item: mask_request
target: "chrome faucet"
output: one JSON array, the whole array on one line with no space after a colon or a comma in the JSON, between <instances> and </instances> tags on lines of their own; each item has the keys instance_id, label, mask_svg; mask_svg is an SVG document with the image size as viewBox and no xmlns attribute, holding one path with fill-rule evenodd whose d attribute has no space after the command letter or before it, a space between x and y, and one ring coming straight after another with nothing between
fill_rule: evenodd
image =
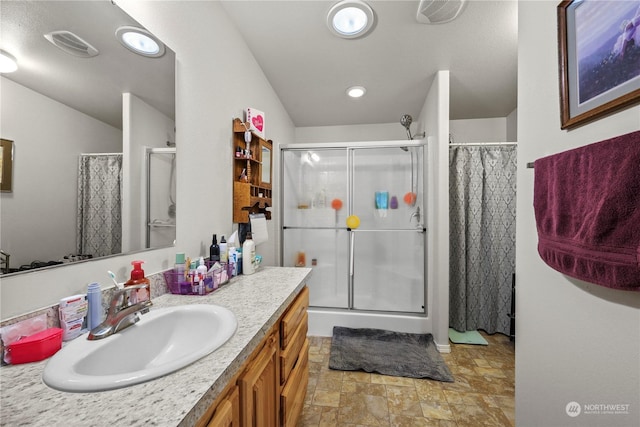
<instances>
[{"instance_id":1,"label":"chrome faucet","mask_svg":"<svg viewBox=\"0 0 640 427\"><path fill-rule=\"evenodd\" d=\"M149 288L149 284L143 284L139 285L129 286L123 289L119 289L113 294L105 320L90 332L87 338L89 340L97 340L102 339L123 330L141 320L138 315L139 312L146 313L152 304L151 300L147 300L135 303L136 299L131 297L131 293L134 293L141 289Z\"/></svg>"}]
</instances>

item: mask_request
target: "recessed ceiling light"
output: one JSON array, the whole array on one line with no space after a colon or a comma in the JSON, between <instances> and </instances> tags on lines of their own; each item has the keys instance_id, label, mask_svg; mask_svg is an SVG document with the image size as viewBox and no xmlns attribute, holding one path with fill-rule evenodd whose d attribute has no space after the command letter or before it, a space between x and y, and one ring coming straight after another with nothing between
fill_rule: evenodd
<instances>
[{"instance_id":1,"label":"recessed ceiling light","mask_svg":"<svg viewBox=\"0 0 640 427\"><path fill-rule=\"evenodd\" d=\"M330 30L336 35L343 38L355 38L363 36L372 28L374 21L374 13L370 6L360 0L343 0L333 6L329 11L327 19L327 24Z\"/></svg>"},{"instance_id":2,"label":"recessed ceiling light","mask_svg":"<svg viewBox=\"0 0 640 427\"><path fill-rule=\"evenodd\" d=\"M17 62L14 56L0 49L0 73L9 73L17 71Z\"/></svg>"},{"instance_id":3,"label":"recessed ceiling light","mask_svg":"<svg viewBox=\"0 0 640 427\"><path fill-rule=\"evenodd\" d=\"M359 98L363 96L366 92L365 88L361 86L354 86L349 88L348 88L346 92L348 96L349 96L353 98Z\"/></svg>"},{"instance_id":4,"label":"recessed ceiling light","mask_svg":"<svg viewBox=\"0 0 640 427\"><path fill-rule=\"evenodd\" d=\"M137 54L149 57L161 57L165 52L164 44L152 34L145 30L139 28L128 26L117 28L116 32L116 36L123 46Z\"/></svg>"}]
</instances>

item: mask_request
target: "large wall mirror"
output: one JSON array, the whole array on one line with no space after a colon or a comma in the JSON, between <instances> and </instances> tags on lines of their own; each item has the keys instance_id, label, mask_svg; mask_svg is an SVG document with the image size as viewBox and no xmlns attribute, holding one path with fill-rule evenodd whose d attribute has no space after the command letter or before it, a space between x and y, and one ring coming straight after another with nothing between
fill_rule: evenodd
<instances>
[{"instance_id":1,"label":"large wall mirror","mask_svg":"<svg viewBox=\"0 0 640 427\"><path fill-rule=\"evenodd\" d=\"M176 208L175 201L175 53L159 40L159 52L142 54L126 47L116 36L131 27L153 38L142 26L109 0L87 1L25 1L0 1L0 48L17 59L18 71L1 75L0 110L0 138L13 141L12 191L1 193L0 248L2 252L1 274L19 274L64 263L168 246L175 241Z\"/></svg>"}]
</instances>

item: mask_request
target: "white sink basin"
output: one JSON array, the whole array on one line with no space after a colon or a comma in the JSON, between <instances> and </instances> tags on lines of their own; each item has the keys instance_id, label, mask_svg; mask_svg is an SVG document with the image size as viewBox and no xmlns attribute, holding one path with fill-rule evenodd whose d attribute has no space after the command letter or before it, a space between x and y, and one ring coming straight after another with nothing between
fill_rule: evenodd
<instances>
[{"instance_id":1,"label":"white sink basin","mask_svg":"<svg viewBox=\"0 0 640 427\"><path fill-rule=\"evenodd\" d=\"M89 341L86 334L67 344L48 361L43 373L43 381L49 386L58 390L70 392L93 392L120 388L151 380L180 369L209 354L221 346L235 333L237 326L237 319L231 311L223 307L215 305L194 304L167 308L153 309L148 313L140 316L139 322L115 334L101 340Z\"/></svg>"}]
</instances>

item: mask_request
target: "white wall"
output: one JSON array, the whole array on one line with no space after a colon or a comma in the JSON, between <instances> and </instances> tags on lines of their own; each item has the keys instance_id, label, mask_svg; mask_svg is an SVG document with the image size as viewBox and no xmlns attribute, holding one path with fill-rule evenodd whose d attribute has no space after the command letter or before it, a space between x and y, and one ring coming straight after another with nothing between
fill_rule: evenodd
<instances>
[{"instance_id":1,"label":"white wall","mask_svg":"<svg viewBox=\"0 0 640 427\"><path fill-rule=\"evenodd\" d=\"M134 94L126 93L123 96L123 151L128 154L124 156L123 167L123 199L122 216L123 252L145 248L146 244L146 180L145 147L167 148L166 141L175 142L175 122L145 102ZM169 185L165 181L164 186Z\"/></svg>"},{"instance_id":2,"label":"white wall","mask_svg":"<svg viewBox=\"0 0 640 427\"><path fill-rule=\"evenodd\" d=\"M295 129L295 139L296 143L346 142L373 141L390 141L407 139L406 129L400 124L398 119L397 123L376 124L337 126L303 127L299 127ZM415 123L411 128L413 134L416 127Z\"/></svg>"},{"instance_id":3,"label":"white wall","mask_svg":"<svg viewBox=\"0 0 640 427\"><path fill-rule=\"evenodd\" d=\"M177 163L177 200L179 211L177 217L177 247L153 250L140 254L119 256L66 267L3 278L0 289L2 319L55 303L62 297L86 291L87 282L98 281L104 286L110 284L105 270L113 270L120 280L124 280L130 270L130 261L140 258L145 260L145 272L150 275L173 266L176 252L185 252L192 257L207 253L212 233L228 235L232 228L232 118L241 116L246 107L250 106L266 112L268 138L277 143L294 143L294 128L291 120L241 37L218 2L166 2L119 0L118 5L172 48L177 56L176 139L178 148ZM258 246L258 253L262 254L266 265L276 265L279 251L274 237L279 214L276 209L269 225L270 241ZM203 195L194 209L188 208L198 193ZM279 173L278 156L274 160L274 177ZM278 205L278 192L274 188L274 205Z\"/></svg>"},{"instance_id":4,"label":"white wall","mask_svg":"<svg viewBox=\"0 0 640 427\"><path fill-rule=\"evenodd\" d=\"M532 206L534 170L520 167L518 171L516 267L516 423L519 427L558 426L640 426L640 292L612 290L572 279L553 270L540 260L536 250L537 236ZM523 165L541 157L637 130L640 126L640 106L636 106L570 131L560 131L556 14L558 1L520 1L519 5L518 90L518 164ZM568 417L565 408L570 401L582 404L629 404L629 414L611 415L580 414L576 417Z\"/></svg>"},{"instance_id":5,"label":"white wall","mask_svg":"<svg viewBox=\"0 0 640 427\"><path fill-rule=\"evenodd\" d=\"M499 117L497 118L467 119L451 120L449 124L450 130L450 138L456 143L494 142L507 142L507 117Z\"/></svg>"},{"instance_id":6,"label":"white wall","mask_svg":"<svg viewBox=\"0 0 640 427\"><path fill-rule=\"evenodd\" d=\"M506 141L511 142L517 142L517 107L507 116L506 121Z\"/></svg>"},{"instance_id":7,"label":"white wall","mask_svg":"<svg viewBox=\"0 0 640 427\"><path fill-rule=\"evenodd\" d=\"M432 332L436 345L441 352L450 352L450 347L448 337L449 315L449 164L448 156L449 118L449 96L450 74L446 69L437 73L432 83L418 120L416 133L426 132L428 140L428 169L425 174L427 193L427 225L428 241L427 250L428 298L429 315L432 320Z\"/></svg>"},{"instance_id":8,"label":"white wall","mask_svg":"<svg viewBox=\"0 0 640 427\"><path fill-rule=\"evenodd\" d=\"M1 248L11 255L10 264L14 268L36 260L45 261L60 260L66 255L76 252L77 169L79 152L122 152L122 135L121 131L14 82L4 77L0 77L2 93L0 108L0 120L2 124L2 138L14 140L13 193L1 193Z\"/></svg>"}]
</instances>

